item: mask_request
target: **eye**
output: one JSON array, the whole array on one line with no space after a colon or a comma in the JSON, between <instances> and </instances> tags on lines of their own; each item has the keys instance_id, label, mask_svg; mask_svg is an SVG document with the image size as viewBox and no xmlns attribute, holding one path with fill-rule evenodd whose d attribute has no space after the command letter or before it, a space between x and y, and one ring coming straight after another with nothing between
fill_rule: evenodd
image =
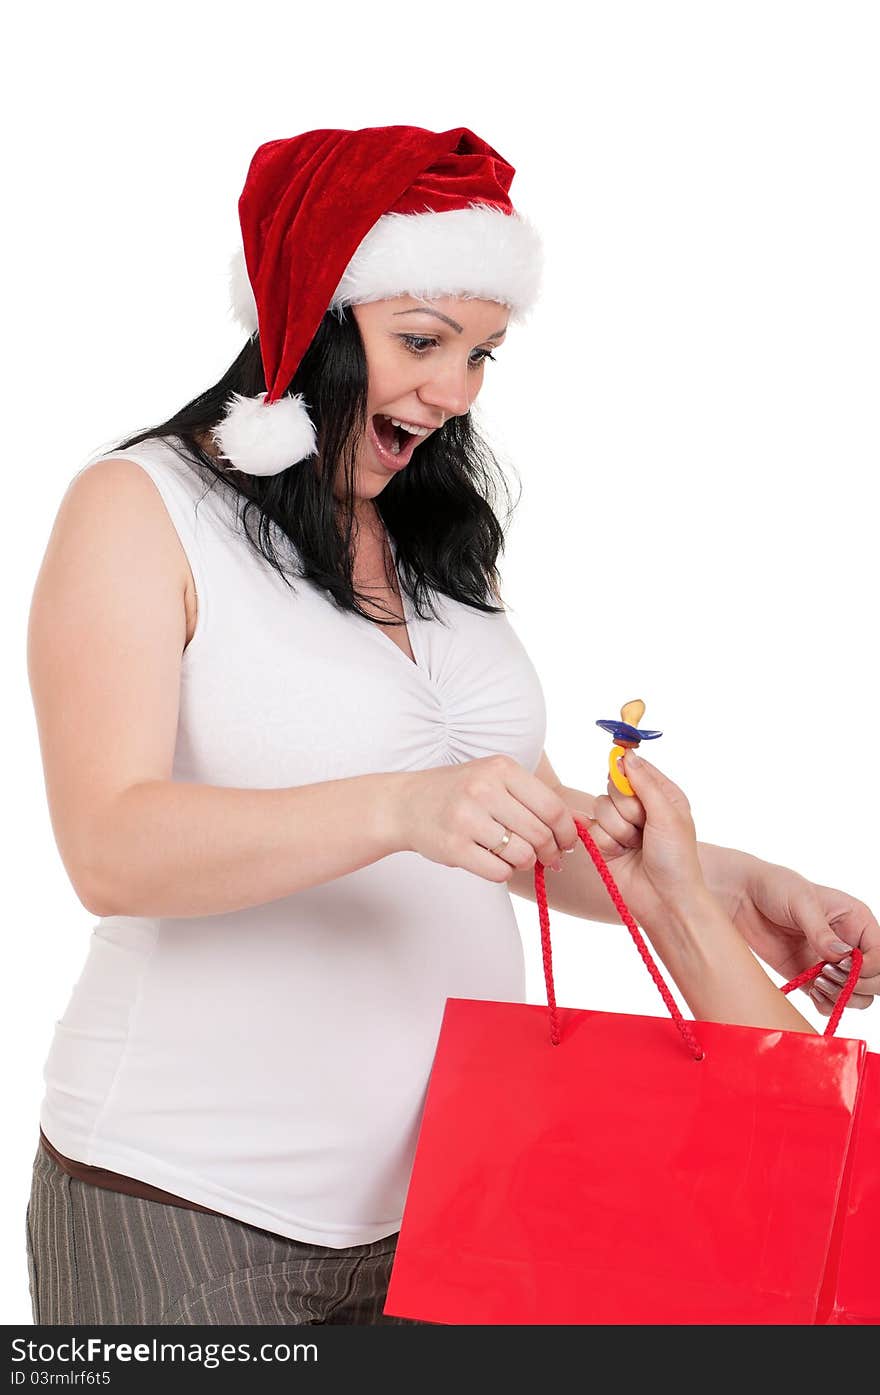
<instances>
[{"instance_id":1,"label":"eye","mask_svg":"<svg viewBox=\"0 0 880 1395\"><path fill-rule=\"evenodd\" d=\"M397 336L402 339L407 350L417 356L424 356L428 348L416 346L431 346L436 345L437 341L428 337L412 335ZM490 350L478 350L480 357L475 361L469 363L470 368L477 369L488 359L498 362Z\"/></svg>"}]
</instances>

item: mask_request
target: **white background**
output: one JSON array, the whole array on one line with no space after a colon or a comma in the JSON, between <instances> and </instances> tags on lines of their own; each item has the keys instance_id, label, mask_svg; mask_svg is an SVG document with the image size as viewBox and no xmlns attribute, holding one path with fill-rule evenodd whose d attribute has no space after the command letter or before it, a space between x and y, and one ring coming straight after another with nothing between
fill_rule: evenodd
<instances>
[{"instance_id":1,"label":"white background","mask_svg":"<svg viewBox=\"0 0 880 1395\"><path fill-rule=\"evenodd\" d=\"M880 203L878 199L878 18L869 2L545 4L521 18L505 4L435 4L364 7L260 5L247 18L239 4L15 8L2 98L8 246L4 341L7 677L3 689L7 769L3 1159L0 1321L30 1322L23 1229L48 1041L84 960L93 919L74 896L54 844L26 671L26 624L31 592L56 510L70 478L97 448L164 418L219 377L244 342L227 311L226 264L238 241L237 201L251 155L261 142L313 128L405 124L471 127L517 167L511 197L544 233L547 268L541 305L488 367L478 413L521 498L501 567L512 621L536 664L549 706L548 753L565 784L604 791L609 740L594 724L639 695L664 738L645 752L688 792L701 840L737 846L880 906L877 854L876 623ZM663 1009L623 927L554 917L560 1002L655 1014ZM534 1000L542 990L536 908L517 899ZM845 1014L843 1030L880 1050L880 1007ZM800 994L799 1009L826 1025Z\"/></svg>"}]
</instances>

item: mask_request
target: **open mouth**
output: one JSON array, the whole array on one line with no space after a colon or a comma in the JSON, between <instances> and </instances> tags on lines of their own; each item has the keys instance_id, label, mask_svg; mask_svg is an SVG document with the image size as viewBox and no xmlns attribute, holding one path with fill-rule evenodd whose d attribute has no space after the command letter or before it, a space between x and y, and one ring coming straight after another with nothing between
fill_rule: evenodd
<instances>
[{"instance_id":1,"label":"open mouth","mask_svg":"<svg viewBox=\"0 0 880 1395\"><path fill-rule=\"evenodd\" d=\"M371 419L372 434L383 462L391 468L401 468L408 463L419 441L424 438L409 432L401 427L395 426L389 418L382 414L376 414Z\"/></svg>"},{"instance_id":2,"label":"open mouth","mask_svg":"<svg viewBox=\"0 0 880 1395\"><path fill-rule=\"evenodd\" d=\"M373 419L377 436L384 447L396 455L411 437L402 428L394 425L389 418L381 414L377 414Z\"/></svg>"}]
</instances>

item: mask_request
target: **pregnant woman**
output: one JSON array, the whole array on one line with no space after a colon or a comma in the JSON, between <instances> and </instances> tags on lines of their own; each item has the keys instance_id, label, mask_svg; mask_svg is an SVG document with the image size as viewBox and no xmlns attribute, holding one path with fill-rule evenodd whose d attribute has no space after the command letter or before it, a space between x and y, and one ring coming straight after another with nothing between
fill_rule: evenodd
<instances>
[{"instance_id":1,"label":"pregnant woman","mask_svg":"<svg viewBox=\"0 0 880 1395\"><path fill-rule=\"evenodd\" d=\"M34 593L27 651L53 828L76 895L97 918L84 967L51 1042L26 1227L36 1323L380 1323L439 1023L447 996L524 999L524 960L510 892L533 899L535 859L547 864L550 907L595 920L615 915L576 832L573 816L588 818L603 854L619 860L622 890L696 1014L812 1030L765 974L748 945L788 977L820 956L838 963L858 943L866 955L855 1004L866 1005L877 988L876 923L862 903L741 852L697 845L681 791L661 777L644 800L593 796L561 784L543 749L547 719L541 682L501 603L496 563L505 535L492 505L493 458L470 416L487 367L538 294L540 240L508 198L514 168L472 131L394 127L307 132L257 149L239 203L243 246L233 293L250 338L222 380L158 426L131 436L78 471L63 498ZM667 905L678 905L685 938L699 932L712 972L662 939ZM825 979L827 1011L845 973Z\"/></svg>"}]
</instances>

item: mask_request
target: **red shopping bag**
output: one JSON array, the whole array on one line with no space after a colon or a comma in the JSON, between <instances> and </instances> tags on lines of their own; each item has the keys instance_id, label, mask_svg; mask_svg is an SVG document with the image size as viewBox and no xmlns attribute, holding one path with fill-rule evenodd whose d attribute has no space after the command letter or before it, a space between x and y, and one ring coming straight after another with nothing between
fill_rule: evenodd
<instances>
[{"instance_id":1,"label":"red shopping bag","mask_svg":"<svg viewBox=\"0 0 880 1395\"><path fill-rule=\"evenodd\" d=\"M869 1240L844 1212L877 1201L863 1158L879 1116L873 1057L866 1091L866 1044L832 1036L862 966L859 952L824 1036L684 1020L587 829L578 822L578 831L665 1001L670 1019L556 1007L543 866L535 866L548 1006L449 998L441 1026L385 1309L386 1314L445 1324L759 1324L862 1320L848 1304L876 1305L878 1287L863 1262L880 1241L875 1213ZM786 992L822 971L818 964L785 987ZM857 1109L862 1133L853 1146Z\"/></svg>"}]
</instances>

